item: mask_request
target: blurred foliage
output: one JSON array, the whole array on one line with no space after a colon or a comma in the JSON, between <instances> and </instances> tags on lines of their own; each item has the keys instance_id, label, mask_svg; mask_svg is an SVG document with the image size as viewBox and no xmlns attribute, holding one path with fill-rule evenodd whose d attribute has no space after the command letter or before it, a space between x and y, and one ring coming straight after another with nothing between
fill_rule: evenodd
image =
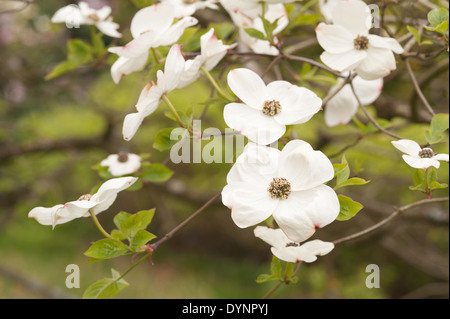
<instances>
[{"instance_id":1,"label":"blurred foliage","mask_svg":"<svg viewBox=\"0 0 450 319\"><path fill-rule=\"evenodd\" d=\"M68 29L62 24L51 24L50 17L64 2L52 0L32 3L22 9L0 14L0 298L48 298L54 296L46 289L30 289L30 283L8 274L5 269L12 269L20 278L38 282L57 291L56 296L80 298L85 289L67 289L65 283L67 264L80 265L82 288L109 274L111 268L121 271L132 265L132 257L91 264L83 253L101 235L89 219L79 219L52 229L27 218L28 211L37 206L49 207L76 199L104 181L93 168L109 154L125 151L149 155L149 163L165 163L174 173L170 181L148 183L138 190L121 193L112 208L98 216L106 229L114 229L112 217L120 211L134 212L157 208L150 231L160 238L201 206L224 186L230 164L170 164L167 152L152 148L156 136L162 129L175 127L176 123L165 113L170 111L165 102L144 122L135 138L130 142L122 141L121 128L124 115L133 111L140 91L162 65L151 59L144 70L124 77L118 85L114 84L109 73L114 56L99 59L89 53L72 71L53 77L47 77L77 44L92 42L91 28ZM301 265L297 284L286 286L276 292L274 298L399 298L403 297L448 298L448 204L436 204L409 211L375 233L340 246L314 263ZM270 247L253 236L253 229L238 229L231 220L228 209L217 201L155 253L152 263L143 263L126 277L129 286L117 298L259 298L272 288L273 282L257 284L257 275L268 272L271 259ZM365 208L349 221L337 221L316 233L318 238L331 241L367 228L388 215L394 208L425 198L423 194L409 190L415 171L402 161L400 152L390 145L392 138L372 128L361 112L356 115L363 127L353 124L331 128L326 127L321 112L307 123L295 127L293 133L327 154L335 164L341 163L344 154L353 177L372 181L366 185L344 187L337 192L363 204ZM403 63L399 61L398 70L386 78L382 96L369 109L374 116L399 135L425 144L430 119L414 90ZM296 12L294 5L287 5L292 22L282 35L286 49L292 48L292 53L318 60L321 49L315 41L314 27L322 20L316 1L305 1L304 8ZM205 77L195 83L170 94L171 101L180 112L189 113L192 108L197 119L202 113L202 127L226 128L222 115L224 100L210 100L212 89ZM444 52L431 58L410 60L421 87L437 113L448 113L448 53ZM282 61L267 74L266 81L281 75L284 79L312 89L323 98L336 78L308 64ZM428 8L410 0L387 6L386 15L393 34L409 40L427 20ZM120 24L124 38L119 40L122 45L130 39L129 22L137 9L154 1L93 1L111 4L114 20ZM202 27L215 26L219 38L232 42L237 36L224 11L214 12L208 10L197 13ZM270 58L228 56L212 74L227 89L225 76L230 68L248 64L262 72L270 62ZM439 36L435 31L423 30L414 49L429 55L444 48ZM381 289L368 289L365 285L367 264L378 264L381 270ZM198 40L204 29L190 28L181 39L184 51L198 50ZM436 152L448 153L448 129L433 148ZM440 181L448 184L448 163L442 162L438 172ZM103 36L105 48L119 41ZM436 189L434 196L447 196L449 189ZM162 58L167 53L167 48L159 48L156 53Z\"/></svg>"}]
</instances>

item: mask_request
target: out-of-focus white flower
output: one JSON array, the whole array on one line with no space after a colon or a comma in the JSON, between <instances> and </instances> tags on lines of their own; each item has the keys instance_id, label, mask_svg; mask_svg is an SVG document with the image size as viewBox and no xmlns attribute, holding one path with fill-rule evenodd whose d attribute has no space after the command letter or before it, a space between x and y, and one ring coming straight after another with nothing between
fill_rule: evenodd
<instances>
[{"instance_id":1,"label":"out-of-focus white flower","mask_svg":"<svg viewBox=\"0 0 450 319\"><path fill-rule=\"evenodd\" d=\"M68 203L56 205L50 208L42 207L33 208L28 215L29 218L35 218L41 225L52 225L53 229L58 224L65 223L77 218L86 217L90 216L89 210L96 215L108 209L114 202L119 192L129 187L139 179L135 177L123 177L118 178L111 179L102 184L98 190L94 195L88 194L81 196L78 200L69 202Z\"/></svg>"},{"instance_id":2,"label":"out-of-focus white flower","mask_svg":"<svg viewBox=\"0 0 450 319\"><path fill-rule=\"evenodd\" d=\"M290 240L296 242L302 242L311 237L317 228L321 228L333 222L339 214L340 206L338 198L334 190L323 184L335 177L332 163L322 152L313 150L309 143L299 140L293 140L286 144L282 151L269 147L248 143L243 152L237 159L227 176L227 184L222 191L222 200L224 205L231 209L231 216L236 225L241 228L257 225L271 216Z\"/></svg>"},{"instance_id":3,"label":"out-of-focus white flower","mask_svg":"<svg viewBox=\"0 0 450 319\"><path fill-rule=\"evenodd\" d=\"M152 82L148 83L141 92L140 96L136 105L137 113L133 113L129 114L125 117L122 132L125 140L130 140L135 134L145 118L154 112L158 107L163 96L176 88L180 85L181 78L185 69L185 61L182 55L180 45L173 45L170 50L166 59L164 71L158 70L157 75L157 82L156 84Z\"/></svg>"},{"instance_id":4,"label":"out-of-focus white flower","mask_svg":"<svg viewBox=\"0 0 450 319\"><path fill-rule=\"evenodd\" d=\"M169 3L163 2L142 9L137 12L132 19L130 28L133 40L121 47L113 47L108 49L109 52L119 55L120 57L114 64L111 69L111 74L115 83L118 83L123 76L142 69L147 61L149 53L149 49L172 44L176 42L183 33L186 28L196 24L198 20L192 17L184 17L173 24L176 17L174 7Z\"/></svg>"},{"instance_id":5,"label":"out-of-focus white flower","mask_svg":"<svg viewBox=\"0 0 450 319\"><path fill-rule=\"evenodd\" d=\"M432 166L436 168L440 167L440 161L444 161L449 162L449 154L438 154L430 148L424 148L422 149L418 143L414 141L406 139L402 139L397 141L392 141L392 144L399 150L405 153L402 157L406 163L410 166L414 168L421 169L426 169Z\"/></svg>"},{"instance_id":6,"label":"out-of-focus white flower","mask_svg":"<svg viewBox=\"0 0 450 319\"><path fill-rule=\"evenodd\" d=\"M365 80L358 76L357 76L351 81L358 99L355 96L350 84L346 84L340 91L327 102L324 113L325 117L325 123L331 127L341 124L347 124L356 113L359 107L358 98L362 105L368 105L374 102L380 95L382 91L384 82L382 78L374 80ZM330 89L330 94L331 94L340 87L344 79L339 79L339 83Z\"/></svg>"},{"instance_id":7,"label":"out-of-focus white flower","mask_svg":"<svg viewBox=\"0 0 450 319\"><path fill-rule=\"evenodd\" d=\"M387 37L383 37L369 33L372 19L370 8L363 2L358 0L345 1L335 7L333 11L333 24L320 23L316 29L317 38L319 43L325 51L321 56L322 62L331 68L340 72L344 72L355 70L360 77L366 80L372 80L386 76L396 69L396 60L393 52L399 54L403 53L403 49L399 43L395 39Z\"/></svg>"},{"instance_id":8,"label":"out-of-focus white flower","mask_svg":"<svg viewBox=\"0 0 450 319\"><path fill-rule=\"evenodd\" d=\"M116 154L111 154L105 159L101 161L100 166L108 167L108 171L114 176L121 176L131 174L136 172L140 168L141 164L141 157L137 154L122 152Z\"/></svg>"},{"instance_id":9,"label":"out-of-focus white flower","mask_svg":"<svg viewBox=\"0 0 450 319\"><path fill-rule=\"evenodd\" d=\"M216 10L219 9L218 5L215 3L218 3L218 0L207 0L203 1L197 0L162 0L162 2L166 2L171 4L174 8L176 18L180 18L193 15L197 10L201 10L207 8Z\"/></svg>"},{"instance_id":10,"label":"out-of-focus white flower","mask_svg":"<svg viewBox=\"0 0 450 319\"><path fill-rule=\"evenodd\" d=\"M276 141L286 132L286 125L298 124L307 122L316 113L321 109L322 101L316 94L308 89L296 86L286 81L275 81L266 85L259 75L248 69L243 68L230 71L228 78L228 84L231 89L243 103L230 103L225 106L224 111L224 120L229 127L237 130L252 141L259 144L266 145Z\"/></svg>"},{"instance_id":11,"label":"out-of-focus white flower","mask_svg":"<svg viewBox=\"0 0 450 319\"><path fill-rule=\"evenodd\" d=\"M185 65L185 69L178 87L180 88L189 85L199 77L201 72L201 68L204 67L208 71L212 70L224 57L228 51L236 46L236 44L228 45L223 44L222 40L218 40L214 30L212 27L206 34L202 35L200 39L201 47L201 54L191 60L187 60Z\"/></svg>"},{"instance_id":12,"label":"out-of-focus white flower","mask_svg":"<svg viewBox=\"0 0 450 319\"><path fill-rule=\"evenodd\" d=\"M291 241L281 229L274 229L262 226L257 226L254 230L254 235L272 246L271 251L275 256L281 260L292 263L303 262L311 263L317 260L317 256L322 256L327 254L334 249L334 243L326 242L319 240L313 240L300 245L300 243Z\"/></svg>"},{"instance_id":13,"label":"out-of-focus white flower","mask_svg":"<svg viewBox=\"0 0 450 319\"><path fill-rule=\"evenodd\" d=\"M77 27L80 25L94 25L103 33L111 37L119 38L123 35L116 30L120 27L117 23L113 22L110 16L112 10L110 6L105 6L97 10L89 7L88 3L82 1L77 5L68 5L57 10L51 19L52 23L65 23L71 27Z\"/></svg>"},{"instance_id":14,"label":"out-of-focus white flower","mask_svg":"<svg viewBox=\"0 0 450 319\"><path fill-rule=\"evenodd\" d=\"M233 22L239 29L239 36L242 42L255 53L263 54L278 55L279 53L278 49L272 46L269 41L264 40L253 37L248 34L244 29L253 28L265 34L265 31L262 20L260 16L262 13L259 7L256 8L259 10L253 11L247 11L239 9L232 9L233 6L230 7L226 6L228 12ZM287 13L283 5L279 4L274 5L269 5L264 15L265 19L272 23L278 19L277 26L273 31L274 36L275 35L281 32L289 23ZM274 42L278 41L275 37Z\"/></svg>"}]
</instances>

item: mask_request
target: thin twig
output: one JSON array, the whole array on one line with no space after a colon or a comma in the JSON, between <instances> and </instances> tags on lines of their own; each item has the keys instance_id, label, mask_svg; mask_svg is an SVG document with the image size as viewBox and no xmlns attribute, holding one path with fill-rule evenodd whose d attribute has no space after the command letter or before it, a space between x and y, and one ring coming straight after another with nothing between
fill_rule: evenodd
<instances>
[{"instance_id":1,"label":"thin twig","mask_svg":"<svg viewBox=\"0 0 450 319\"><path fill-rule=\"evenodd\" d=\"M354 95L357 100L358 103L360 108L362 109L369 121L378 129L388 135L397 139L402 139L402 137L383 128L372 116L361 102L355 91L353 84L350 81L350 85L352 89Z\"/></svg>"},{"instance_id":2,"label":"thin twig","mask_svg":"<svg viewBox=\"0 0 450 319\"><path fill-rule=\"evenodd\" d=\"M201 207L190 216L160 239L156 243L149 245L150 247L153 251L157 249L160 245L172 237L177 232L192 220L199 214L215 201L221 194L221 192L220 192L216 194Z\"/></svg>"},{"instance_id":3,"label":"thin twig","mask_svg":"<svg viewBox=\"0 0 450 319\"><path fill-rule=\"evenodd\" d=\"M403 206L397 209L389 216L378 223L364 230L354 234L333 241L333 244L337 245L338 244L361 237L374 231L381 227L389 222L397 216L405 211L415 207L432 203L443 202L448 201L450 197L443 197L441 198L427 199L421 200L417 202Z\"/></svg>"},{"instance_id":4,"label":"thin twig","mask_svg":"<svg viewBox=\"0 0 450 319\"><path fill-rule=\"evenodd\" d=\"M404 61L407 71L413 83L415 89L418 95L422 101L429 113L433 116L435 116L435 113L424 95L416 78L414 74L408 59L405 58Z\"/></svg>"}]
</instances>

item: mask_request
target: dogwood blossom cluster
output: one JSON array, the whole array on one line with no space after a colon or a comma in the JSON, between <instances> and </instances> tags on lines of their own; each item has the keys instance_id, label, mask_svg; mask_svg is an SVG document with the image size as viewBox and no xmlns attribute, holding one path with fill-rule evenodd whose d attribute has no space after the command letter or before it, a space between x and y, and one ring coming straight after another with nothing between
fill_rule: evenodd
<instances>
[{"instance_id":1,"label":"dogwood blossom cluster","mask_svg":"<svg viewBox=\"0 0 450 319\"><path fill-rule=\"evenodd\" d=\"M312 262L331 251L335 245L316 239L306 242L320 229L335 221L341 209L337 193L328 184L334 177L333 165L326 155L301 139L291 140L279 150L276 142L286 135L287 127L306 123L324 108L325 125L332 126L348 123L357 111L359 105L372 104L380 96L384 83L384 78L397 68L395 54L403 54L403 49L396 39L371 34L371 10L362 0L320 0L319 5L326 22L321 22L315 30L319 45L325 50L319 58L326 66L352 79L346 84L341 81L329 91L332 96L325 107L321 98L311 90L283 80L266 81L254 70L245 66L233 68L227 73L227 84L236 97L224 106L223 119L227 126L250 140L227 174L226 185L221 192L223 204L231 210L231 219L240 228L254 227L254 235L269 244L274 255L285 262ZM196 26L199 21L193 15L199 10L212 10L225 9L239 34L239 42L252 52L275 56L279 54L280 34L289 24L288 14L284 5L296 0L207 0L201 1L163 0L153 5L140 9L131 20L130 29L132 40L121 46L110 47L107 51L118 56L110 71L113 82L119 84L124 76L142 70L147 63L151 50L166 46L169 50L164 62L164 69L156 71L156 78L145 84L135 105L136 111L125 116L122 129L123 140L129 141L134 137L145 119L157 110L161 102L174 90L185 87L198 80L202 73L213 70L237 43L225 44L217 38L215 30L211 28L200 37L200 51L187 60L178 41L188 27ZM77 218L99 213L109 208L119 192L131 186L137 178L127 176L112 179L104 183L96 194L83 196L78 200L49 208L37 207L28 214L42 224L53 226ZM391 143L405 154L402 159L415 168L439 167L439 160L448 160L448 154L436 154L429 148L421 148L415 141L399 140ZM108 36L120 36L110 16L111 8L92 9L82 2L78 8L83 24L93 24ZM121 176L135 173L141 165L140 158L135 154L111 154L100 163L114 176ZM264 20L276 24L272 33L273 39L253 38L246 30L254 29L267 36ZM67 18L69 9L65 7L54 14L53 22L62 22ZM260 225L270 220L274 228Z\"/></svg>"}]
</instances>

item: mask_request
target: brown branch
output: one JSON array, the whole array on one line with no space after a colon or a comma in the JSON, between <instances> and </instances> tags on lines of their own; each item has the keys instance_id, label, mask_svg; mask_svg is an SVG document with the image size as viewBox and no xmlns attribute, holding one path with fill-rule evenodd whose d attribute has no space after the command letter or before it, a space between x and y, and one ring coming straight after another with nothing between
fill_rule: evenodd
<instances>
[{"instance_id":1,"label":"brown branch","mask_svg":"<svg viewBox=\"0 0 450 319\"><path fill-rule=\"evenodd\" d=\"M154 244L150 244L149 247L152 252L158 248L161 244L165 242L172 237L177 232L197 216L209 206L219 197L221 196L221 192L219 192L216 194L201 207L190 216L177 226L169 232L163 237L155 243Z\"/></svg>"},{"instance_id":2,"label":"brown branch","mask_svg":"<svg viewBox=\"0 0 450 319\"><path fill-rule=\"evenodd\" d=\"M364 230L354 234L333 241L333 244L337 245L338 244L361 237L370 233L378 229L383 226L402 213L410 209L415 207L432 203L442 202L449 201L449 197L444 197L440 198L428 199L421 200L417 202L403 206L397 209L390 215L386 218L374 225Z\"/></svg>"}]
</instances>

